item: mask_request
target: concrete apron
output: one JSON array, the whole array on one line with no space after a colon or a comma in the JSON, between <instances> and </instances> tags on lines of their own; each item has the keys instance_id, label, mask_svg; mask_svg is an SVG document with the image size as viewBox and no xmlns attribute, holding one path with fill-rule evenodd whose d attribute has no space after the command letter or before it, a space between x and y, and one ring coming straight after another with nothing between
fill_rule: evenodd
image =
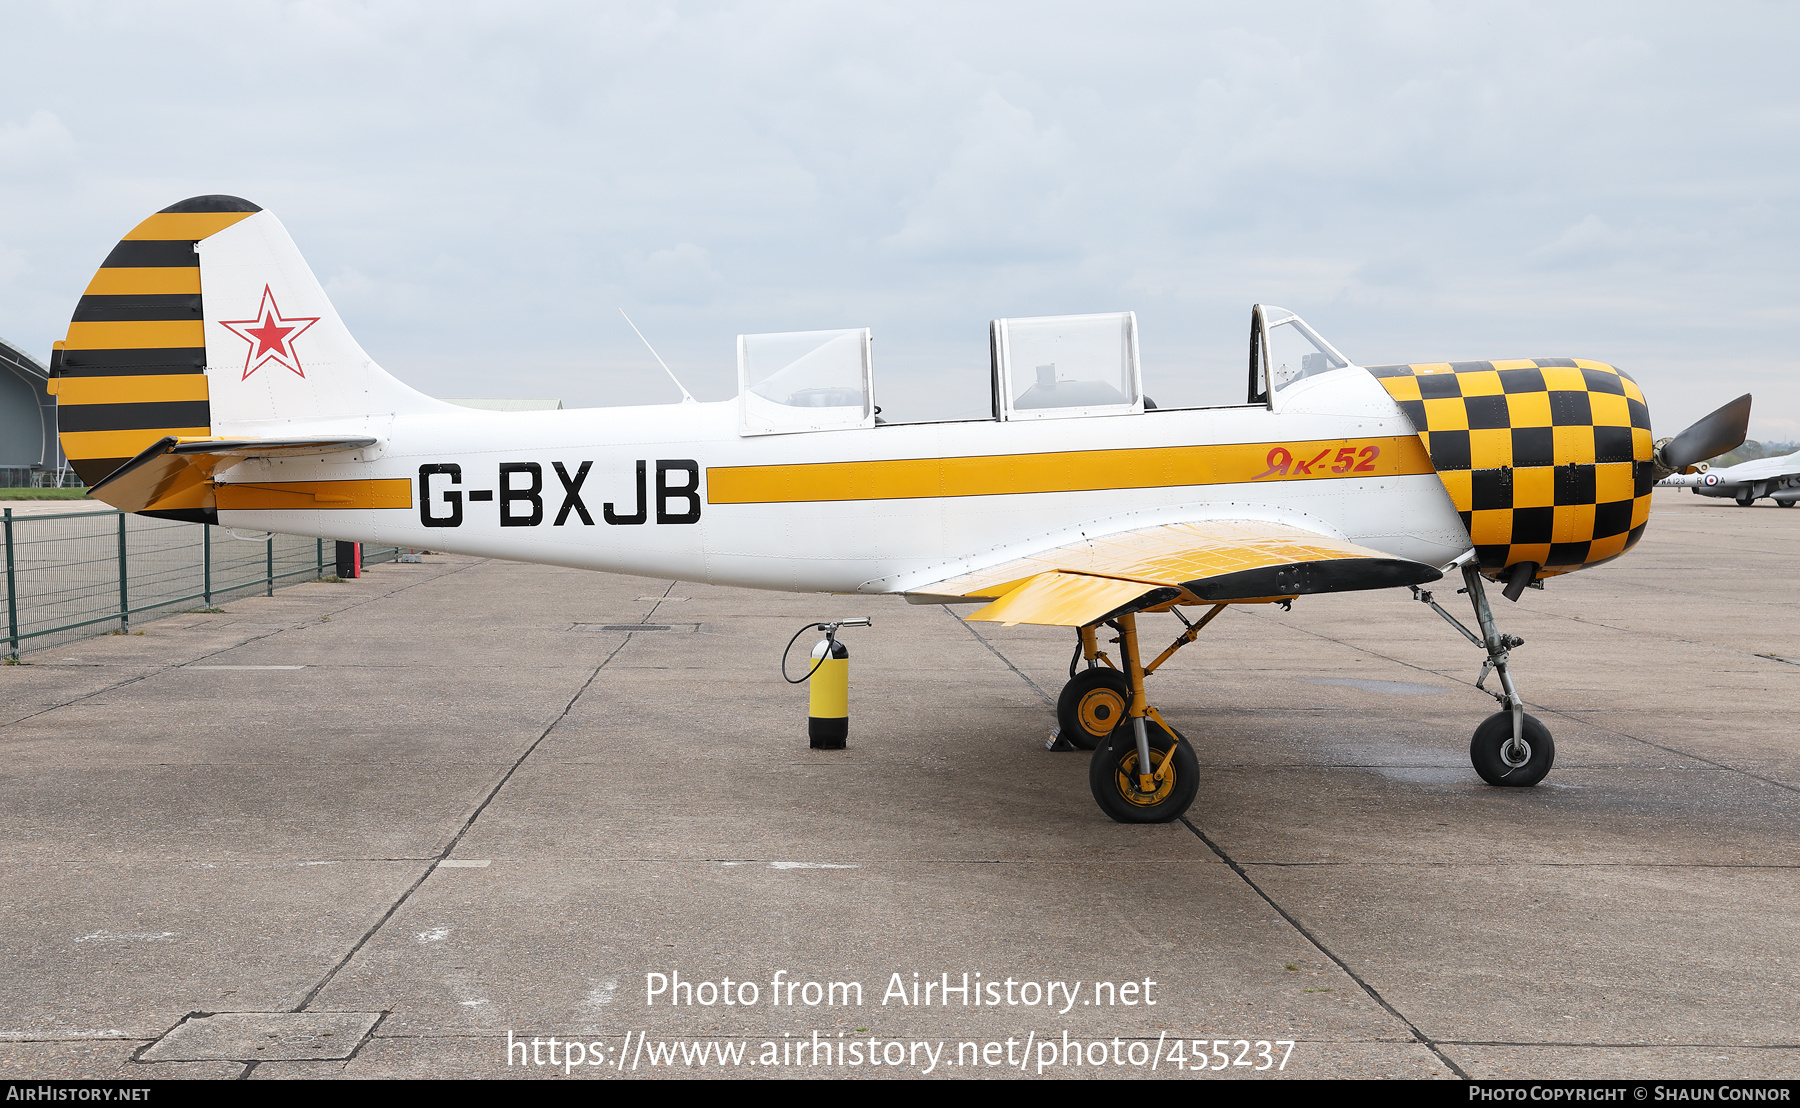
<instances>
[{"instance_id":1,"label":"concrete apron","mask_svg":"<svg viewBox=\"0 0 1800 1108\"><path fill-rule=\"evenodd\" d=\"M1086 755L1044 750L1073 636L1051 629L960 624L948 611L887 600L766 594L438 556L148 624L144 634L52 647L0 672L0 802L13 817L0 851L0 1073L7 1077L324 1076L1147 1076L1495 1076L1792 1076L1800 1067L1794 973L1800 962L1800 765L1782 708L1800 657L1799 587L1784 570L1800 516L1659 491L1651 528L1630 557L1502 606L1523 695L1557 737L1557 767L1537 789L1490 789L1467 764L1467 737L1492 704L1471 688L1480 656L1400 591L1230 612L1150 682L1158 707L1195 742L1204 782L1186 823L1128 828L1108 821L1088 796ZM872 615L852 632L850 749L808 750L805 691L776 679L778 648L803 621ZM1173 619L1144 620L1148 648L1175 636Z\"/></svg>"}]
</instances>

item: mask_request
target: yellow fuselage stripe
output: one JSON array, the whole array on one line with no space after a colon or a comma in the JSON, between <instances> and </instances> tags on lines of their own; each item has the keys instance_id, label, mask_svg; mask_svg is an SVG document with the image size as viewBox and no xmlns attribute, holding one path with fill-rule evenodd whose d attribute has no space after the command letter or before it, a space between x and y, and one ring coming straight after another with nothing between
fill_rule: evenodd
<instances>
[{"instance_id":1,"label":"yellow fuselage stripe","mask_svg":"<svg viewBox=\"0 0 1800 1108\"><path fill-rule=\"evenodd\" d=\"M1232 483L1400 476L1435 472L1417 435L1390 437L1057 452L1019 455L999 455L708 468L707 495L709 504L755 504L902 499L1151 488Z\"/></svg>"},{"instance_id":2,"label":"yellow fuselage stripe","mask_svg":"<svg viewBox=\"0 0 1800 1108\"><path fill-rule=\"evenodd\" d=\"M87 295L192 295L201 293L200 268L195 267L120 267L99 269L85 291Z\"/></svg>"},{"instance_id":3,"label":"yellow fuselage stripe","mask_svg":"<svg viewBox=\"0 0 1800 1108\"><path fill-rule=\"evenodd\" d=\"M228 510L407 509L412 507L412 484L409 478L322 481L235 483L218 483L214 490L217 509Z\"/></svg>"},{"instance_id":4,"label":"yellow fuselage stripe","mask_svg":"<svg viewBox=\"0 0 1800 1108\"><path fill-rule=\"evenodd\" d=\"M199 348L205 346L204 324L199 320L176 320L170 321L90 322L71 322L65 344L67 350L180 348Z\"/></svg>"}]
</instances>

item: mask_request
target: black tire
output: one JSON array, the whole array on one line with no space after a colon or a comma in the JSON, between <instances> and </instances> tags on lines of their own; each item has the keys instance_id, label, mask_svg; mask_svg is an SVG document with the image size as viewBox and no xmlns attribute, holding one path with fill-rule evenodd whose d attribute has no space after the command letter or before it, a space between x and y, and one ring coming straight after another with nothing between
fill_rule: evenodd
<instances>
[{"instance_id":1,"label":"black tire","mask_svg":"<svg viewBox=\"0 0 1800 1108\"><path fill-rule=\"evenodd\" d=\"M1741 507L1749 507L1753 505L1754 501L1754 497L1741 496L1736 498L1735 502Z\"/></svg>"},{"instance_id":2,"label":"black tire","mask_svg":"<svg viewBox=\"0 0 1800 1108\"><path fill-rule=\"evenodd\" d=\"M1787 508L1792 508L1796 505L1796 500L1777 500L1776 503L1778 507Z\"/></svg>"},{"instance_id":3,"label":"black tire","mask_svg":"<svg viewBox=\"0 0 1800 1108\"><path fill-rule=\"evenodd\" d=\"M1057 705L1059 736L1081 750L1092 750L1099 746L1125 716L1131 697L1129 682L1122 673L1107 666L1081 671L1062 688Z\"/></svg>"},{"instance_id":4,"label":"black tire","mask_svg":"<svg viewBox=\"0 0 1800 1108\"><path fill-rule=\"evenodd\" d=\"M1473 735L1470 746L1471 761L1478 774L1490 785L1509 787L1528 787L1536 784L1546 776L1554 763L1555 749L1550 731L1535 717L1527 713L1523 719L1522 735L1528 748L1528 756L1522 764L1509 765L1503 749L1513 737L1512 713L1503 711L1491 715L1478 726Z\"/></svg>"},{"instance_id":5,"label":"black tire","mask_svg":"<svg viewBox=\"0 0 1800 1108\"><path fill-rule=\"evenodd\" d=\"M1198 764L1189 742L1178 736L1172 737L1152 720L1145 721L1153 760L1160 764L1165 755L1171 759L1172 774L1148 797L1136 790L1137 751L1134 728L1127 718L1095 749L1090 764L1090 788L1099 806L1114 820L1123 823L1165 823L1179 818L1194 801L1198 790Z\"/></svg>"}]
</instances>

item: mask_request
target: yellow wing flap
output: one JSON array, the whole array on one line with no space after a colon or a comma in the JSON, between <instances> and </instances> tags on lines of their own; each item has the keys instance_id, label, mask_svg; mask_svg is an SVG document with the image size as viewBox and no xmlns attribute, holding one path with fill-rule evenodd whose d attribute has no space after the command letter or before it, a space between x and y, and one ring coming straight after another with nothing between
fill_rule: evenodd
<instances>
[{"instance_id":1,"label":"yellow wing flap","mask_svg":"<svg viewBox=\"0 0 1800 1108\"><path fill-rule=\"evenodd\" d=\"M1187 602L1237 602L1329 592L1352 591L1425 583L1442 577L1436 568L1287 524L1258 521L1209 521L1142 528L1069 544L914 590L932 595L997 598L968 619L1078 626L1092 619L1070 622L1110 600L1117 602L1104 611L1140 610L1181 597ZM1178 590L1162 600L1152 600L1146 585ZM1116 589L1086 583L1110 578Z\"/></svg>"}]
</instances>

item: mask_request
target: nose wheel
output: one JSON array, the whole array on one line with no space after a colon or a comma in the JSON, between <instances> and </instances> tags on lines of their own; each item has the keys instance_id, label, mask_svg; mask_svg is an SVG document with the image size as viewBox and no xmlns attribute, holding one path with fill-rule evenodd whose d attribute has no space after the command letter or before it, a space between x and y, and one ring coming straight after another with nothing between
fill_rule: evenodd
<instances>
[{"instance_id":1,"label":"nose wheel","mask_svg":"<svg viewBox=\"0 0 1800 1108\"><path fill-rule=\"evenodd\" d=\"M1497 712L1486 719L1475 731L1470 744L1470 756L1476 772L1490 785L1509 787L1533 786L1545 777L1554 764L1555 750L1550 731L1535 717L1525 713L1520 735L1515 736L1511 712Z\"/></svg>"},{"instance_id":2,"label":"nose wheel","mask_svg":"<svg viewBox=\"0 0 1800 1108\"><path fill-rule=\"evenodd\" d=\"M1470 748L1471 763L1484 781L1491 785L1518 787L1535 785L1547 775L1554 761L1554 745L1549 730L1536 718L1526 713L1508 668L1510 649L1523 645L1524 639L1498 632L1480 573L1475 565L1462 566L1466 592L1471 598L1481 635L1471 631L1433 600L1431 593L1412 586L1415 597L1429 606L1474 644L1487 652L1475 688L1493 695L1502 709L1482 722L1472 736ZM1500 690L1488 689L1485 684L1491 673L1498 678ZM1510 588L1507 595L1516 599Z\"/></svg>"}]
</instances>

